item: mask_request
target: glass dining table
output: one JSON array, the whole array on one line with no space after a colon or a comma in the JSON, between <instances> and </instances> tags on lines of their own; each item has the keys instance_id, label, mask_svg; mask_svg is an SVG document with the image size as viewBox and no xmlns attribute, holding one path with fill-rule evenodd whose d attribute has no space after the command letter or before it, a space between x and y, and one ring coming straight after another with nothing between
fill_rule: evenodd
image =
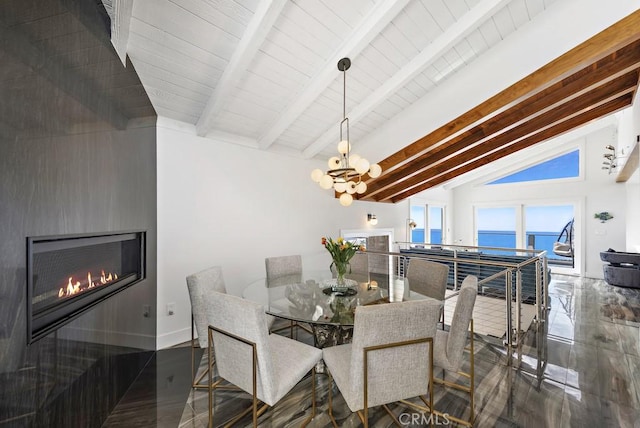
<instances>
[{"instance_id":1,"label":"glass dining table","mask_svg":"<svg viewBox=\"0 0 640 428\"><path fill-rule=\"evenodd\" d=\"M335 280L331 276L331 272L314 272L303 276L303 281L267 288L265 277L251 283L243 290L242 297L264 305L266 313L275 317L292 321L309 326L314 337L315 346L321 348L349 342L352 338L355 308L360 305L400 302L406 300L423 299L427 297L411 291L407 279L393 274L371 274L366 278L351 277L349 281L350 288L335 290Z\"/></svg>"}]
</instances>

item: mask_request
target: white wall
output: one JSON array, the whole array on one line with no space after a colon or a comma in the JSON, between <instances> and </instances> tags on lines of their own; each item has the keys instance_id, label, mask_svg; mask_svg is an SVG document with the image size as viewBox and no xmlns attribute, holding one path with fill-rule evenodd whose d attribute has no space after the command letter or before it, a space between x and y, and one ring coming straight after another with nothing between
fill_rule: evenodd
<instances>
[{"instance_id":1,"label":"white wall","mask_svg":"<svg viewBox=\"0 0 640 428\"><path fill-rule=\"evenodd\" d=\"M637 168L633 175L625 184L627 205L626 251L631 252L640 252L640 210L640 172ZM619 139L617 147L617 155L625 157L624 162L628 161L628 158L635 145L640 134L640 106L637 101L636 95L636 101L633 107L620 113L620 126Z\"/></svg>"},{"instance_id":2,"label":"white wall","mask_svg":"<svg viewBox=\"0 0 640 428\"><path fill-rule=\"evenodd\" d=\"M158 250L158 349L186 341L190 338L190 306L185 279L187 275L214 265L222 266L228 291L239 295L245 285L264 276L264 258L270 256L302 254L304 269L320 269L329 267L330 259L320 242L322 236L336 237L341 229L367 229L366 213L376 214L378 221L376 228L393 228L396 236L404 236L407 203L387 204L355 201L351 207L342 207L330 191L320 189L309 177L314 168L323 168L324 162L292 158L197 137L190 125L159 118L157 134ZM167 303L175 303L175 315L167 316Z\"/></svg>"},{"instance_id":3,"label":"white wall","mask_svg":"<svg viewBox=\"0 0 640 428\"><path fill-rule=\"evenodd\" d=\"M374 212L379 219L378 228L394 228L396 238L406 236L407 202L394 205L359 202L348 208L341 207L329 192L320 190L309 178L310 171L317 167L324 168L324 162L291 158L197 137L189 125L174 123L159 117L158 137L158 346L162 347L185 341L189 336L189 304L185 282L186 275L216 264L223 267L228 287L232 293L239 294L244 284L264 275L264 258L268 256L301 253L307 269L327 266L328 257L318 242L322 235L337 235L339 229L364 229L366 212ZM496 46L492 51L452 77L452 83L437 87L428 95L354 147L356 151L371 160L381 159L477 105L635 10L637 6L626 0L610 0L605 5L595 0L565 0L556 2L544 13ZM624 224L624 202L618 208L620 187L611 187L598 181L590 182L599 196L586 197L586 214L593 216L594 210L608 210L616 213L616 219L606 225ZM471 218L468 203L456 206L471 189L460 189L449 208L453 223L453 234ZM624 239L616 228L587 252L624 246ZM561 194L587 195L584 183L556 190ZM166 303L175 302L176 314L170 317L166 315ZM525 196L533 199L547 197L546 192ZM603 141L594 141L600 157ZM599 267L593 266L590 275L601 274ZM478 195L486 200L494 196ZM587 260L587 270L594 263ZM636 231L635 242L640 242Z\"/></svg>"},{"instance_id":4,"label":"white wall","mask_svg":"<svg viewBox=\"0 0 640 428\"><path fill-rule=\"evenodd\" d=\"M616 145L617 133L613 127L606 127L564 146L568 147L580 147L583 154L584 176L580 179L550 183L538 182L531 184L520 183L485 186L478 182L465 184L453 189L453 216L454 242L466 245L475 245L473 219L475 206L558 203L571 202L577 204L576 223L576 250L581 252L579 272L587 277L602 278L602 263L599 257L599 252L612 248L621 251L625 249L626 207L626 190L623 184L615 183L615 174L610 175L601 169L605 144ZM609 211L615 218L602 224L594 215L603 211Z\"/></svg>"}]
</instances>

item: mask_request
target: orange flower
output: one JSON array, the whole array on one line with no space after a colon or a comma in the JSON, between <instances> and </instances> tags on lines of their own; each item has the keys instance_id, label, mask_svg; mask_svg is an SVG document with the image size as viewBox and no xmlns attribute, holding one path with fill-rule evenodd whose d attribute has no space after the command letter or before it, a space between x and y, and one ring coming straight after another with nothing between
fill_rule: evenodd
<instances>
[{"instance_id":1,"label":"orange flower","mask_svg":"<svg viewBox=\"0 0 640 428\"><path fill-rule=\"evenodd\" d=\"M322 237L321 242L322 245L325 246L327 242L327 241L326 237Z\"/></svg>"}]
</instances>

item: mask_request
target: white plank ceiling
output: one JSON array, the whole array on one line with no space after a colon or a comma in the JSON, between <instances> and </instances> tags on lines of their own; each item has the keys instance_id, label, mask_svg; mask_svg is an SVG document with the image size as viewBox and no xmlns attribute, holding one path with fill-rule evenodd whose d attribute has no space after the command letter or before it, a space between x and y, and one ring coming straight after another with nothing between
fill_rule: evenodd
<instances>
[{"instance_id":1,"label":"white plank ceiling","mask_svg":"<svg viewBox=\"0 0 640 428\"><path fill-rule=\"evenodd\" d=\"M199 135L220 138L232 142L309 158L334 155L342 113L343 78L336 65L340 57L351 57L352 65L347 74L346 102L352 141L361 140L479 57L550 6L555 0L160 0L128 0L104 0L106 8L121 31L115 35L126 41L126 50L158 114L194 125Z\"/></svg>"}]
</instances>

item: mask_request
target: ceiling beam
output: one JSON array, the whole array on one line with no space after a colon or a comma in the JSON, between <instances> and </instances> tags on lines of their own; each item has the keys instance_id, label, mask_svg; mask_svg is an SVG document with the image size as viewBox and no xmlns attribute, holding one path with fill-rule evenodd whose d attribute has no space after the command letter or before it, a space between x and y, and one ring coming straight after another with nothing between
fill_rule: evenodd
<instances>
[{"instance_id":1,"label":"ceiling beam","mask_svg":"<svg viewBox=\"0 0 640 428\"><path fill-rule=\"evenodd\" d=\"M359 25L345 38L345 42L341 44L320 69L309 81L307 85L295 99L278 117L276 121L259 139L258 143L260 148L264 150L269 148L277 139L327 88L336 78L336 65L339 59L346 56L355 57L375 39L382 31L406 6L410 0L386 0L381 2L370 11Z\"/></svg>"},{"instance_id":2,"label":"ceiling beam","mask_svg":"<svg viewBox=\"0 0 640 428\"><path fill-rule=\"evenodd\" d=\"M483 0L439 36L408 63L369 96L348 114L349 120L354 123L369 114L385 100L404 86L445 53L494 15L496 11L508 4L511 0ZM318 154L329 144L335 140L335 130L332 126L324 132L321 137L309 145L303 152L303 157L310 158Z\"/></svg>"},{"instance_id":3,"label":"ceiling beam","mask_svg":"<svg viewBox=\"0 0 640 428\"><path fill-rule=\"evenodd\" d=\"M638 83L638 72L637 70L617 79L609 85L602 86L573 100L569 100L553 109L535 118L496 136L474 147L456 153L455 157L450 158L398 183L374 196L375 200L383 200L391 198L394 194L398 193L398 189L404 190L415 186L453 169L501 148L510 146L513 142L518 141L541 130L550 128L561 122L565 122L612 100L617 99L636 90Z\"/></svg>"},{"instance_id":4,"label":"ceiling beam","mask_svg":"<svg viewBox=\"0 0 640 428\"><path fill-rule=\"evenodd\" d=\"M578 146L579 141L595 132L605 129L612 129L618 126L618 118L614 115L610 115L598 119L530 148L518 152L485 166L468 172L463 175L449 180L441 185L441 189L448 190L469 183L478 183L489 182L537 164L566 153L568 148Z\"/></svg>"},{"instance_id":5,"label":"ceiling beam","mask_svg":"<svg viewBox=\"0 0 640 428\"><path fill-rule=\"evenodd\" d=\"M568 102L593 89L598 86L607 84L625 74L640 67L640 40L625 47L619 51L601 60L550 86L480 124L463 132L439 145L434 144L430 150L399 166L387 174L369 184L367 195L373 195L378 191L394 184L401 180L418 172L459 151L470 147L495 134L539 115L560 104ZM423 138L430 138L431 134Z\"/></svg>"},{"instance_id":6,"label":"ceiling beam","mask_svg":"<svg viewBox=\"0 0 640 428\"><path fill-rule=\"evenodd\" d=\"M630 106L633 98L633 94L629 93L619 98L584 113L569 120L553 126L519 141L508 147L472 162L453 169L444 174L418 186L396 194L387 202L399 202L420 192L436 186L473 170L487 165L490 163L516 152L532 146L538 143L560 135L573 129L589 122L614 113Z\"/></svg>"},{"instance_id":7,"label":"ceiling beam","mask_svg":"<svg viewBox=\"0 0 640 428\"><path fill-rule=\"evenodd\" d=\"M266 0L258 2L258 6L228 64L207 102L199 119L196 124L196 128L198 136L205 136L212 130L214 119L229 102L232 94L236 91L236 85L242 78L258 50L263 43L282 10L287 3L287 0Z\"/></svg>"},{"instance_id":8,"label":"ceiling beam","mask_svg":"<svg viewBox=\"0 0 640 428\"><path fill-rule=\"evenodd\" d=\"M557 58L526 77L507 88L455 119L447 123L426 136L379 162L383 170L383 177L398 166L429 149L434 145L440 143L500 110L518 102L523 98L541 90L564 78L577 68L593 63L622 47L640 39L640 10L638 10Z\"/></svg>"}]
</instances>

